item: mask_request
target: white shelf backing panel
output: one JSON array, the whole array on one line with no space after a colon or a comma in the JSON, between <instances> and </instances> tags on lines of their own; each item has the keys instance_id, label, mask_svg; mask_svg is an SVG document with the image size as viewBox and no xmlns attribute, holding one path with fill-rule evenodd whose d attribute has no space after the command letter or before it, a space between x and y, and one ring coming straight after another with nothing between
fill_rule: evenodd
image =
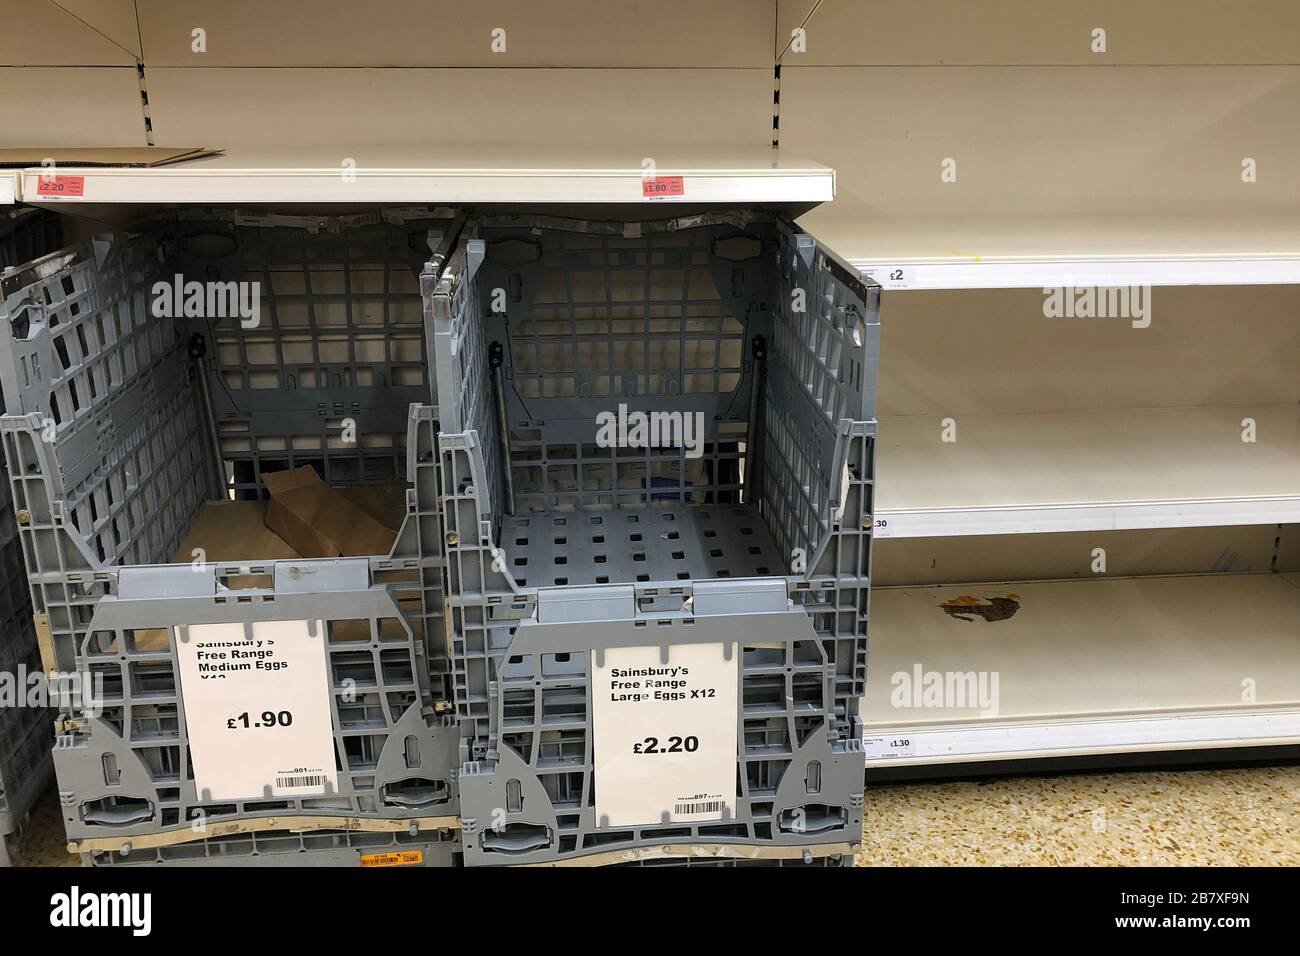
<instances>
[{"instance_id":1,"label":"white shelf backing panel","mask_svg":"<svg viewBox=\"0 0 1300 956\"><path fill-rule=\"evenodd\" d=\"M1266 524L1300 522L1300 405L1279 404L1113 410L1040 414L954 416L956 441L943 442L944 421L936 416L883 417L879 426L875 532L878 537L911 537ZM1245 419L1254 420L1255 442L1242 441Z\"/></svg>"},{"instance_id":2,"label":"white shelf backing panel","mask_svg":"<svg viewBox=\"0 0 1300 956\"><path fill-rule=\"evenodd\" d=\"M137 70L132 66L120 67L0 67L0 145L9 147L144 146L147 142Z\"/></svg>"},{"instance_id":3,"label":"white shelf backing panel","mask_svg":"<svg viewBox=\"0 0 1300 956\"><path fill-rule=\"evenodd\" d=\"M204 10L201 18L173 0L139 0L139 26L151 67L461 67L522 68L605 67L616 68L753 67L771 70L775 0L715 0L707 5L689 0L660 0L650 5L602 0L566 0L544 4L466 4L453 10L432 8L426 0L389 0L366 9L366 28L359 29L352 0L279 0L272 4L215 4ZM211 39L207 52L193 52L190 31L201 21Z\"/></svg>"},{"instance_id":4,"label":"white shelf backing panel","mask_svg":"<svg viewBox=\"0 0 1300 956\"><path fill-rule=\"evenodd\" d=\"M238 147L306 145L348 145L361 164L378 165L361 155L368 144L409 144L432 150L444 147L533 150L543 148L635 150L637 159L673 150L771 147L773 81L771 65L762 68L682 69L494 69L460 68L354 69L151 67L148 71L150 109L157 144Z\"/></svg>"},{"instance_id":5,"label":"white shelf backing panel","mask_svg":"<svg viewBox=\"0 0 1300 956\"><path fill-rule=\"evenodd\" d=\"M886 289L1020 287L1099 284L1294 283L1300 280L1300 109L1300 66L970 66L804 66L786 54L781 71L781 146L826 162L838 171L837 203L806 215L803 225L859 268L877 270ZM873 122L853 125L842 119L865 111ZM1254 181L1243 181L1247 160Z\"/></svg>"},{"instance_id":6,"label":"white shelf backing panel","mask_svg":"<svg viewBox=\"0 0 1300 956\"><path fill-rule=\"evenodd\" d=\"M880 589L872 596L872 648L864 710L868 762L900 761L923 763L1224 746L1300 744L1300 575L1268 573ZM946 706L916 706L926 702L911 686L930 675L973 675L973 688L983 675L985 697L930 699ZM963 598L987 605L1013 596L1019 608L1002 620L958 620L940 605Z\"/></svg>"},{"instance_id":7,"label":"white shelf backing panel","mask_svg":"<svg viewBox=\"0 0 1300 956\"><path fill-rule=\"evenodd\" d=\"M3 15L4 29L0 33L0 66L71 66L75 67L110 66L134 68L139 58L139 37L132 0L93 0L89 2L66 2L52 2L15 5ZM184 32L188 39L191 27Z\"/></svg>"},{"instance_id":8,"label":"white shelf backing panel","mask_svg":"<svg viewBox=\"0 0 1300 956\"><path fill-rule=\"evenodd\" d=\"M654 180L670 182L670 195L648 194L641 152L538 150L528 152L483 149L434 151L410 147L311 147L272 149L233 149L219 156L158 168L59 168L58 175L76 177L79 195L59 197L40 194L41 169L23 170L21 188L24 201L54 204L130 203L377 202L492 203L647 203L671 208L676 203L790 204L804 206L831 200L834 192L834 171L816 163L785 156L775 158L771 150L722 150L654 155Z\"/></svg>"},{"instance_id":9,"label":"white shelf backing panel","mask_svg":"<svg viewBox=\"0 0 1300 956\"><path fill-rule=\"evenodd\" d=\"M806 34L803 52L787 51L782 61L784 65L1032 65L1037 64L1112 67L1118 65L1238 65L1300 62L1300 33L1296 29L1296 10L1291 0L1259 0L1229 5L1216 0L1091 0L1086 4L1032 0L997 0L995 16L987 4L973 4L965 0L926 0L923 13L905 0L870 4L854 0L778 0L778 38L788 44L791 29L802 24ZM1094 49L1093 30L1104 26L1106 43L1104 53Z\"/></svg>"}]
</instances>

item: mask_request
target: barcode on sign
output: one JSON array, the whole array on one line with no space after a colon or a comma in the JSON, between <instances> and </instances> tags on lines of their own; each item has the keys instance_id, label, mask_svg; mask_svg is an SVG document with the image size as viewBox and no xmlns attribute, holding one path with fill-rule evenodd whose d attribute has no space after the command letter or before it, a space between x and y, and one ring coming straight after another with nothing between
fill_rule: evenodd
<instances>
[{"instance_id":1,"label":"barcode on sign","mask_svg":"<svg viewBox=\"0 0 1300 956\"><path fill-rule=\"evenodd\" d=\"M300 775L296 776L276 776L276 788L296 788L311 787L318 788L323 787L326 779L325 775Z\"/></svg>"},{"instance_id":2,"label":"barcode on sign","mask_svg":"<svg viewBox=\"0 0 1300 956\"><path fill-rule=\"evenodd\" d=\"M675 803L674 814L720 813L724 806L724 801L720 800Z\"/></svg>"}]
</instances>

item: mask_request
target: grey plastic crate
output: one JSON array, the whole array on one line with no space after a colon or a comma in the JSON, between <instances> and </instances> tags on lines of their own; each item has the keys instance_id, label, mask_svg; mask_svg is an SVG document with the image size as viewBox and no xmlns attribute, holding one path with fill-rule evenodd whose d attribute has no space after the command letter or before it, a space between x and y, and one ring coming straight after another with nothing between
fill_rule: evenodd
<instances>
[{"instance_id":1,"label":"grey plastic crate","mask_svg":"<svg viewBox=\"0 0 1300 956\"><path fill-rule=\"evenodd\" d=\"M30 600L7 480L0 489L0 673L4 674L11 690L25 697L0 705L0 866L10 865L14 843L33 803L49 782L51 772L50 749L53 738L53 715L47 708L30 706L33 702L25 698L29 675L41 673L41 664L33 626Z\"/></svg>"},{"instance_id":2,"label":"grey plastic crate","mask_svg":"<svg viewBox=\"0 0 1300 956\"><path fill-rule=\"evenodd\" d=\"M316 867L367 867L382 868L424 866L449 867L461 865L459 833L455 828L442 828L413 835L402 832L372 832L354 830L278 831L260 831L209 838L199 841L120 851L99 851L81 854L84 865L99 867L157 866Z\"/></svg>"},{"instance_id":3,"label":"grey plastic crate","mask_svg":"<svg viewBox=\"0 0 1300 956\"><path fill-rule=\"evenodd\" d=\"M472 222L445 272L424 277L437 371L449 613L457 711L462 721L461 794L467 864L542 863L668 845L800 848L843 857L860 839L863 782L859 701L865 685L871 533L879 290L780 217L739 212L702 215L662 222L606 223L521 216ZM739 647L735 813L677 823L669 812L642 826L606 826L596 819L592 671L612 648L696 645ZM698 458L680 446L601 447L595 417L620 403L641 411L702 413L705 433Z\"/></svg>"},{"instance_id":4,"label":"grey plastic crate","mask_svg":"<svg viewBox=\"0 0 1300 956\"><path fill-rule=\"evenodd\" d=\"M455 738L447 687L435 439L423 345L419 268L453 238L456 222L426 210L312 220L186 211L134 235L110 234L48 257L4 277L0 305L0 376L10 411L0 424L46 665L104 681L103 713L92 714L65 699L54 757L68 836L93 852L114 851L142 835L175 834L187 843L196 821L276 829L275 820L328 830L342 818L410 820L420 833L456 821ZM339 788L318 796L216 802L195 789L177 665L177 627L302 619L324 621ZM263 474L309 464L335 486L406 480L407 516L391 554L360 558L167 564L207 498L263 496ZM261 322L248 328L235 317L158 318L151 313L154 285L178 276L212 282L255 281L261 283ZM360 440L343 441L343 419L354 420Z\"/></svg>"},{"instance_id":5,"label":"grey plastic crate","mask_svg":"<svg viewBox=\"0 0 1300 956\"><path fill-rule=\"evenodd\" d=\"M28 706L25 700L20 707L0 706L0 867L10 863L11 847L33 801L48 783L52 769L49 753L53 737L53 714L47 709ZM28 586L22 561L7 472L0 476L0 671L12 677L20 689L27 685L19 677L41 672L41 664L36 642ZM55 250L61 243L61 219L51 213L17 205L0 214L0 273Z\"/></svg>"}]
</instances>

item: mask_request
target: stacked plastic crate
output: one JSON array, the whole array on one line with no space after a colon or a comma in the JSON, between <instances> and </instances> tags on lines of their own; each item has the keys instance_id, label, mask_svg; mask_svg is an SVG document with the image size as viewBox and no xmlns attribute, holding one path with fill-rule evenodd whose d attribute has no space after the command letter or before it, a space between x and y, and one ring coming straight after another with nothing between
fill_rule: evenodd
<instances>
[{"instance_id":1,"label":"stacked plastic crate","mask_svg":"<svg viewBox=\"0 0 1300 956\"><path fill-rule=\"evenodd\" d=\"M71 675L61 700L54 760L69 846L89 863L448 865L459 859L455 725L447 692L437 471L418 277L424 262L444 256L458 224L417 210L328 220L185 213L131 236L112 234L53 255L6 276L0 311L0 374L8 409L0 424L46 666ZM400 522L389 553L300 557L246 553L214 555L186 550L208 508L234 508L266 499L266 475L306 466L333 489L365 488L381 482L403 485ZM255 282L256 315L228 307Z\"/></svg>"},{"instance_id":2,"label":"stacked plastic crate","mask_svg":"<svg viewBox=\"0 0 1300 956\"><path fill-rule=\"evenodd\" d=\"M0 489L0 679L5 683L0 698L0 866L10 865L18 836L33 803L49 782L52 717L31 678L41 673L41 663L34 632L31 605L7 478L3 475L5 484Z\"/></svg>"},{"instance_id":3,"label":"stacked plastic crate","mask_svg":"<svg viewBox=\"0 0 1300 956\"><path fill-rule=\"evenodd\" d=\"M52 716L29 677L42 673L7 473L0 475L0 674L6 685L0 695L0 867L10 863L19 832L35 799L48 783L51 769ZM0 222L0 282L5 282L11 270L58 247L61 235L60 222L56 216L25 207L11 207Z\"/></svg>"},{"instance_id":4,"label":"stacked plastic crate","mask_svg":"<svg viewBox=\"0 0 1300 956\"><path fill-rule=\"evenodd\" d=\"M661 222L612 223L516 216L470 222L446 270L425 275L436 368L450 638L461 739L460 794L466 864L637 864L675 862L848 865L861 838L863 770L858 704L865 682L870 567L879 291L782 218L736 211Z\"/></svg>"}]
</instances>

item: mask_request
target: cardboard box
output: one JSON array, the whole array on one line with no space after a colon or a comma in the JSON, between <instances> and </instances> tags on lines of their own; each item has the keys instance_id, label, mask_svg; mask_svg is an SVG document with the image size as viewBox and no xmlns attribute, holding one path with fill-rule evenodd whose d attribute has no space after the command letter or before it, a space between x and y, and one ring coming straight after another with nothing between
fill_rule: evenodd
<instances>
[{"instance_id":1,"label":"cardboard box","mask_svg":"<svg viewBox=\"0 0 1300 956\"><path fill-rule=\"evenodd\" d=\"M303 557L324 557L389 555L396 540L396 533L321 480L312 467L304 466L292 470L263 474L263 481L271 495L265 518L266 526L283 539Z\"/></svg>"}]
</instances>

